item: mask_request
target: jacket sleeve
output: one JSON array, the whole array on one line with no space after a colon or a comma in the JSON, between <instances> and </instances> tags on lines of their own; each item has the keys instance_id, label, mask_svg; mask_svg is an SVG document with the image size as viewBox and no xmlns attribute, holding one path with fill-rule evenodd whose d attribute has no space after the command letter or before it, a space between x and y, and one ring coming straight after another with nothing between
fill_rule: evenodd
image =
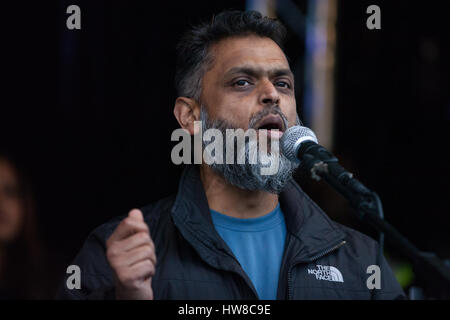
<instances>
[{"instance_id":1,"label":"jacket sleeve","mask_svg":"<svg viewBox=\"0 0 450 320\"><path fill-rule=\"evenodd\" d=\"M114 226L108 225L103 225L92 232L88 237L77 256L73 261L71 265L75 265L79 267L80 273L80 289L75 288L70 289L67 284L68 280L72 282L74 273L66 273L57 293L56 299L71 300L110 300L115 299L114 288L113 274L106 257L105 242L114 229Z\"/></svg>"}]
</instances>

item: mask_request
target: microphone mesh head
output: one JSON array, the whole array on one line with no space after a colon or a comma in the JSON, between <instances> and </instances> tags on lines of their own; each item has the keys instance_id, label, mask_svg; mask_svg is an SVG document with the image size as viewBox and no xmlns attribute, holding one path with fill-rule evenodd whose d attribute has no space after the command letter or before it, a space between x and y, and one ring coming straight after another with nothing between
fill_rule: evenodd
<instances>
[{"instance_id":1,"label":"microphone mesh head","mask_svg":"<svg viewBox=\"0 0 450 320\"><path fill-rule=\"evenodd\" d=\"M313 131L309 128L296 125L298 126L293 126L284 132L281 138L281 149L283 154L290 160L295 162L299 162L299 159L297 157L298 150L300 146L303 141L312 141L318 143L317 139Z\"/></svg>"}]
</instances>

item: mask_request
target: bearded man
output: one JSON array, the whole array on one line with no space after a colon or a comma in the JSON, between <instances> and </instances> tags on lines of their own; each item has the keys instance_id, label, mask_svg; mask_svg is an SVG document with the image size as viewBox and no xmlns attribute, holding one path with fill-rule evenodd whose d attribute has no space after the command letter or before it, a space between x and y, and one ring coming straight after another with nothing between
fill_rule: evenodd
<instances>
[{"instance_id":1,"label":"bearded man","mask_svg":"<svg viewBox=\"0 0 450 320\"><path fill-rule=\"evenodd\" d=\"M386 261L380 254L377 242L358 232L334 222L305 194L292 178L295 165L279 154L276 173L269 175L261 174L262 163L218 163L187 166L180 180L177 194L142 208L131 210L127 216L114 219L93 231L73 263L81 268L81 289L69 290L64 283L58 297L73 299L340 299L390 299L403 298L404 294ZM265 17L254 11L227 11L216 15L209 23L191 28L179 42L176 82L179 97L175 101L174 114L180 126L192 135L196 134L195 121L202 121L203 130L217 129L225 134L227 129L266 129L267 140L279 139L286 129L299 123L294 92L294 78L282 48L286 30L279 21ZM368 266L379 266L379 283L375 286L368 286Z\"/></svg>"}]
</instances>

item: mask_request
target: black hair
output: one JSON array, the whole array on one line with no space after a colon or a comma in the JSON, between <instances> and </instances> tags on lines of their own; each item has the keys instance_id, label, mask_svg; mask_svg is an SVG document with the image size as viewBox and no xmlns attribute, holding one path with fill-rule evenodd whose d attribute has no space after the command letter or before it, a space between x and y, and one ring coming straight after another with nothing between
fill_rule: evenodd
<instances>
[{"instance_id":1,"label":"black hair","mask_svg":"<svg viewBox=\"0 0 450 320\"><path fill-rule=\"evenodd\" d=\"M212 57L209 53L209 49L212 45L226 38L236 36L244 36L252 34L272 39L283 50L286 33L286 29L278 20L262 16L258 11L224 11L214 16L209 23L204 23L194 27L187 31L182 37L177 46L177 65L175 79L175 85L178 95L196 99L198 102L201 92L201 81L205 72L212 61Z\"/></svg>"}]
</instances>

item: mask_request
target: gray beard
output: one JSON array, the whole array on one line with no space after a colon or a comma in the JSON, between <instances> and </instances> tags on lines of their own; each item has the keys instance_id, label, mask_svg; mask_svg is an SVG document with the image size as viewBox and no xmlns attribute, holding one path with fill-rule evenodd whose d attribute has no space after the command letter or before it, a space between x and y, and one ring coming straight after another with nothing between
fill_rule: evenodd
<instances>
[{"instance_id":1,"label":"gray beard","mask_svg":"<svg viewBox=\"0 0 450 320\"><path fill-rule=\"evenodd\" d=\"M261 168L270 167L270 163L262 163L259 156L256 164L251 164L249 160L249 142L247 138L243 147L245 150L245 160L243 164L236 163L230 164L220 164L214 163L209 166L216 172L221 174L227 182L239 188L246 190L259 190L269 192L275 194L279 194L287 183L292 177L293 172L299 165L290 161L281 153L278 158L278 171L272 175L261 175ZM208 129L217 129L221 131L224 137L226 137L226 129L239 129L223 119L219 120L210 121L205 107L201 106L201 112L202 128L204 133ZM286 118L279 108L275 107L276 108L266 109L252 117L249 126L250 129L262 118L271 113L280 115L285 124L285 129L289 126ZM224 143L223 148L224 156L226 151L226 143ZM202 139L204 149L206 145ZM240 151L236 150L237 155ZM297 116L297 122L299 121Z\"/></svg>"}]
</instances>

